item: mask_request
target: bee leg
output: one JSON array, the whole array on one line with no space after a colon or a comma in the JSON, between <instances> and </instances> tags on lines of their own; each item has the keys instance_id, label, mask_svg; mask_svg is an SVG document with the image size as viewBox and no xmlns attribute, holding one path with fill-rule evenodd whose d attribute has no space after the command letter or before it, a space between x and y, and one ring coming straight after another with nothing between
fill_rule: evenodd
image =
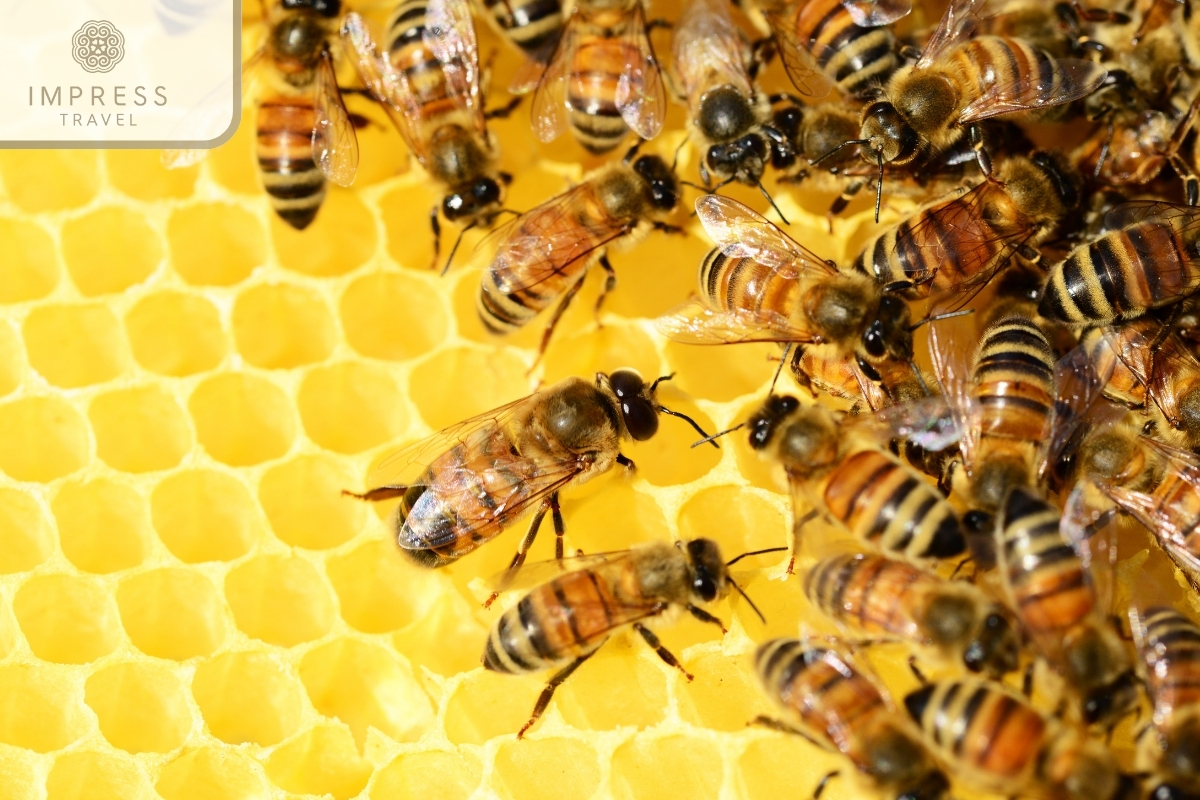
<instances>
[{"instance_id":1,"label":"bee leg","mask_svg":"<svg viewBox=\"0 0 1200 800\"><path fill-rule=\"evenodd\" d=\"M600 254L597 264L606 272L606 277L605 282L597 299L594 310L594 314L596 322L598 328L602 326L600 316L602 306L608 294L615 289L617 280L615 271L608 259L607 252Z\"/></svg>"},{"instance_id":2,"label":"bee leg","mask_svg":"<svg viewBox=\"0 0 1200 800\"><path fill-rule=\"evenodd\" d=\"M540 504L531 521L530 527L520 543L517 551L495 590L483 604L485 609L489 607L507 587L512 578L523 564L525 560L529 549L534 541L546 513L551 507L552 498L547 498ZM561 542L559 539L557 558L562 560ZM557 505L556 494L551 496Z\"/></svg>"},{"instance_id":3,"label":"bee leg","mask_svg":"<svg viewBox=\"0 0 1200 800\"><path fill-rule=\"evenodd\" d=\"M1035 662L1031 661L1027 666L1024 672L1022 683L1022 694L1027 698L1031 698L1033 692L1034 674Z\"/></svg>"},{"instance_id":4,"label":"bee leg","mask_svg":"<svg viewBox=\"0 0 1200 800\"><path fill-rule=\"evenodd\" d=\"M917 665L915 655L909 655L907 662L910 670L919 683L923 686L928 684L928 679L923 673Z\"/></svg>"},{"instance_id":5,"label":"bee leg","mask_svg":"<svg viewBox=\"0 0 1200 800\"><path fill-rule=\"evenodd\" d=\"M840 771L833 771L824 776L814 789L812 796L812 800L819 800L826 788L830 780L840 775Z\"/></svg>"},{"instance_id":6,"label":"bee leg","mask_svg":"<svg viewBox=\"0 0 1200 800\"><path fill-rule=\"evenodd\" d=\"M830 234L833 234L833 221L836 216L840 215L859 192L866 185L866 181L862 179L858 179L849 184L846 188L831 205L826 215L828 222Z\"/></svg>"},{"instance_id":7,"label":"bee leg","mask_svg":"<svg viewBox=\"0 0 1200 800\"><path fill-rule=\"evenodd\" d=\"M1172 153L1168 158L1169 162L1172 166L1183 183L1185 191L1186 204L1190 206L1200 205L1200 179L1192 168L1176 153Z\"/></svg>"},{"instance_id":8,"label":"bee leg","mask_svg":"<svg viewBox=\"0 0 1200 800\"><path fill-rule=\"evenodd\" d=\"M1022 242L1015 248L1016 252L1020 257L1029 262L1035 267L1041 267L1043 262L1043 256L1037 249Z\"/></svg>"},{"instance_id":9,"label":"bee leg","mask_svg":"<svg viewBox=\"0 0 1200 800\"><path fill-rule=\"evenodd\" d=\"M341 495L351 497L359 500L372 502L390 499L403 496L407 491L409 487L405 486L384 486L371 489L361 494L352 492L348 490L342 490Z\"/></svg>"},{"instance_id":10,"label":"bee leg","mask_svg":"<svg viewBox=\"0 0 1200 800\"><path fill-rule=\"evenodd\" d=\"M699 621L716 625L720 628L723 634L728 632L720 619L700 608L689 603L686 608L692 615Z\"/></svg>"},{"instance_id":11,"label":"bee leg","mask_svg":"<svg viewBox=\"0 0 1200 800\"><path fill-rule=\"evenodd\" d=\"M982 174L986 177L990 178L992 174L991 160L984 148L984 143L982 129L978 124L973 124L968 127L968 134L970 143L975 153L976 159Z\"/></svg>"},{"instance_id":12,"label":"bee leg","mask_svg":"<svg viewBox=\"0 0 1200 800\"><path fill-rule=\"evenodd\" d=\"M438 208L435 204L431 210L430 217L430 221L433 238L433 256L431 269L437 269L440 258L440 236L441 230L438 212Z\"/></svg>"},{"instance_id":13,"label":"bee leg","mask_svg":"<svg viewBox=\"0 0 1200 800\"><path fill-rule=\"evenodd\" d=\"M558 493L554 492L549 499L551 515L556 537L555 548L555 558L560 561L564 558L564 544L565 526L560 507Z\"/></svg>"},{"instance_id":14,"label":"bee leg","mask_svg":"<svg viewBox=\"0 0 1200 800\"><path fill-rule=\"evenodd\" d=\"M551 677L537 700L530 719L524 724L517 734L517 738L521 739L529 728L534 725L547 708L556 689L596 651L594 650L579 657Z\"/></svg>"},{"instance_id":15,"label":"bee leg","mask_svg":"<svg viewBox=\"0 0 1200 800\"><path fill-rule=\"evenodd\" d=\"M556 326L567 309L571 302L582 286L583 282L582 276L567 290L558 306L555 310L544 331L535 360L531 366L530 371L539 363L547 348Z\"/></svg>"},{"instance_id":16,"label":"bee leg","mask_svg":"<svg viewBox=\"0 0 1200 800\"><path fill-rule=\"evenodd\" d=\"M652 228L667 234L687 235L684 228L656 221L652 224Z\"/></svg>"},{"instance_id":17,"label":"bee leg","mask_svg":"<svg viewBox=\"0 0 1200 800\"><path fill-rule=\"evenodd\" d=\"M680 670L685 676L689 682L694 681L694 676L685 669L671 652L663 645L655 634L640 623L635 623L633 627L666 664Z\"/></svg>"},{"instance_id":18,"label":"bee leg","mask_svg":"<svg viewBox=\"0 0 1200 800\"><path fill-rule=\"evenodd\" d=\"M763 715L759 715L749 722L748 726L762 727L783 733L800 736L816 747L826 752L833 752L829 746L815 739L802 730L792 726L785 722Z\"/></svg>"},{"instance_id":19,"label":"bee leg","mask_svg":"<svg viewBox=\"0 0 1200 800\"><path fill-rule=\"evenodd\" d=\"M631 473L636 471L636 465L632 460L622 454L618 453L616 457L617 463L626 468Z\"/></svg>"},{"instance_id":20,"label":"bee leg","mask_svg":"<svg viewBox=\"0 0 1200 800\"><path fill-rule=\"evenodd\" d=\"M773 37L768 36L757 40L751 46L751 61L748 68L748 75L752 81L756 79L759 72L770 64L778 52Z\"/></svg>"},{"instance_id":21,"label":"bee leg","mask_svg":"<svg viewBox=\"0 0 1200 800\"><path fill-rule=\"evenodd\" d=\"M815 510L811 510L793 524L793 548L791 557L788 564L786 574L790 576L794 573L794 564L800 545L800 537L802 529L805 525L818 517L819 513Z\"/></svg>"},{"instance_id":22,"label":"bee leg","mask_svg":"<svg viewBox=\"0 0 1200 800\"><path fill-rule=\"evenodd\" d=\"M503 106L488 110L484 113L485 119L505 119L511 115L520 105L525 97L521 96L516 96Z\"/></svg>"}]
</instances>

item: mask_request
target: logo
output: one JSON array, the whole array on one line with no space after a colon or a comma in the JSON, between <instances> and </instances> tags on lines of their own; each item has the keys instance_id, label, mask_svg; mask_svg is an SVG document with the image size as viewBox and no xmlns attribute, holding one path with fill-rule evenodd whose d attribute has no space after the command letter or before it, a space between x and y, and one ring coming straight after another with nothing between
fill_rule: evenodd
<instances>
[{"instance_id":1,"label":"logo","mask_svg":"<svg viewBox=\"0 0 1200 800\"><path fill-rule=\"evenodd\" d=\"M75 61L88 73L106 73L113 69L124 57L124 36L109 21L88 21L72 36L72 54Z\"/></svg>"}]
</instances>

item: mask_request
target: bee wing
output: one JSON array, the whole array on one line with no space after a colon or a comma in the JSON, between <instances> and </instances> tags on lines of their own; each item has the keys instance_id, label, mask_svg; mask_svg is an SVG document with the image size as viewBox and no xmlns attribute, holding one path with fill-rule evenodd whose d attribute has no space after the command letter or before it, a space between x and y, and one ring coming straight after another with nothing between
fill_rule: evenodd
<instances>
[{"instance_id":1,"label":"bee wing","mask_svg":"<svg viewBox=\"0 0 1200 800\"><path fill-rule=\"evenodd\" d=\"M1036 51L1044 62L1033 66L1025 76L1018 70L1014 71L1017 76L1011 80L993 83L986 92L966 106L960 114L959 121L963 125L1000 115L1021 111L1052 107L1074 101L1090 94L1102 84L1108 71L1097 63L1078 59L1055 59L1040 51Z\"/></svg>"},{"instance_id":2,"label":"bee wing","mask_svg":"<svg viewBox=\"0 0 1200 800\"><path fill-rule=\"evenodd\" d=\"M1114 357L1143 385L1149 384L1153 377L1154 365L1157 355L1149 349L1159 335L1162 325L1156 325L1153 330L1144 327L1146 317L1132 324L1117 328L1110 325L1102 330L1101 335L1105 347L1112 351Z\"/></svg>"},{"instance_id":3,"label":"bee wing","mask_svg":"<svg viewBox=\"0 0 1200 800\"><path fill-rule=\"evenodd\" d=\"M961 357L953 351L951 338L961 341L975 341L973 336L952 336L947 327L962 328L963 324L955 325L955 320L946 320L941 323L930 326L929 343L934 373L960 436L959 444L967 469L971 468L978 436L973 423L975 415L973 401L970 394L970 383L966 365ZM939 312L936 308L930 311L931 316Z\"/></svg>"},{"instance_id":4,"label":"bee wing","mask_svg":"<svg viewBox=\"0 0 1200 800\"><path fill-rule=\"evenodd\" d=\"M675 341L690 344L727 344L753 342L810 343L817 339L815 332L798 327L792 320L768 310L737 309L726 311L708 308L696 298L677 307L654 321L659 332Z\"/></svg>"},{"instance_id":5,"label":"bee wing","mask_svg":"<svg viewBox=\"0 0 1200 800\"><path fill-rule=\"evenodd\" d=\"M772 268L782 277L790 277L793 273L798 280L803 272L810 269L823 274L836 274L836 268L799 244L771 222L740 202L720 195L705 195L696 200L695 210L705 230L726 256L732 257L749 258L762 265Z\"/></svg>"},{"instance_id":6,"label":"bee wing","mask_svg":"<svg viewBox=\"0 0 1200 800\"><path fill-rule=\"evenodd\" d=\"M457 107L467 110L477 131L481 133L486 131L485 115L480 90L478 49L475 28L467 0L429 0L426 11L423 41L439 61L446 79L447 90Z\"/></svg>"},{"instance_id":7,"label":"bee wing","mask_svg":"<svg viewBox=\"0 0 1200 800\"><path fill-rule=\"evenodd\" d=\"M1173 427L1178 427L1181 417L1175 383L1186 376L1200 375L1200 362L1187 348L1176 334L1171 334L1153 353L1153 372L1147 393Z\"/></svg>"},{"instance_id":8,"label":"bee wing","mask_svg":"<svg viewBox=\"0 0 1200 800\"><path fill-rule=\"evenodd\" d=\"M1114 517L1104 515L1105 510L1091 507L1087 501L1087 484L1082 480L1074 488L1065 502L1060 522L1060 531L1081 561L1096 594L1096 607L1103 613L1107 614L1115 586L1115 574L1118 551L1115 530L1112 524Z\"/></svg>"},{"instance_id":9,"label":"bee wing","mask_svg":"<svg viewBox=\"0 0 1200 800\"><path fill-rule=\"evenodd\" d=\"M885 440L904 439L912 442L931 452L941 450L961 440L963 432L955 417L950 405L944 397L930 397L887 407L872 414L863 414L844 422L844 429L873 433L875 438Z\"/></svg>"},{"instance_id":10,"label":"bee wing","mask_svg":"<svg viewBox=\"0 0 1200 800\"><path fill-rule=\"evenodd\" d=\"M556 559L527 563L515 569L505 569L488 578L487 584L495 591L514 591L541 585L557 578L564 574L587 569L595 569L601 566L627 560L630 555L630 550L621 550L568 556L560 560Z\"/></svg>"},{"instance_id":11,"label":"bee wing","mask_svg":"<svg viewBox=\"0 0 1200 800\"><path fill-rule=\"evenodd\" d=\"M800 42L793 23L801 4L783 6L779 9L763 13L776 41L784 68L793 85L801 95L814 100L822 98L829 94L835 82L820 66L817 53L811 52L812 42Z\"/></svg>"},{"instance_id":12,"label":"bee wing","mask_svg":"<svg viewBox=\"0 0 1200 800\"><path fill-rule=\"evenodd\" d=\"M361 80L377 102L381 104L408 147L417 159L424 163L427 156L424 140L418 126L421 119L421 110L405 73L396 70L386 58L382 57L366 23L360 15L351 11L345 16L341 30L341 35Z\"/></svg>"},{"instance_id":13,"label":"bee wing","mask_svg":"<svg viewBox=\"0 0 1200 800\"><path fill-rule=\"evenodd\" d=\"M1163 201L1142 200L1122 203L1107 213L1104 220L1106 230L1118 230L1142 223L1153 223L1169 225L1181 233L1193 231L1200 222L1200 207L1177 204Z\"/></svg>"},{"instance_id":14,"label":"bee wing","mask_svg":"<svg viewBox=\"0 0 1200 800\"><path fill-rule=\"evenodd\" d=\"M915 66L919 69L927 68L944 54L968 40L981 20L981 11L987 0L952 0L946 9L937 27L925 46Z\"/></svg>"},{"instance_id":15,"label":"bee wing","mask_svg":"<svg viewBox=\"0 0 1200 800\"><path fill-rule=\"evenodd\" d=\"M742 36L733 22L726 3L715 0L692 0L682 11L673 37L673 57L675 70L681 81L685 95L689 98L698 97L708 88L727 83L747 97L754 93L745 65L745 46Z\"/></svg>"},{"instance_id":16,"label":"bee wing","mask_svg":"<svg viewBox=\"0 0 1200 800\"><path fill-rule=\"evenodd\" d=\"M357 170L359 153L356 133L348 115L338 86L331 55L327 48L323 54L317 66L315 86L315 123L312 135L312 147L316 162L324 175L335 184L345 187L352 184Z\"/></svg>"},{"instance_id":17,"label":"bee wing","mask_svg":"<svg viewBox=\"0 0 1200 800\"><path fill-rule=\"evenodd\" d=\"M1056 363L1053 377L1055 392L1055 401L1047 424L1048 429L1043 439L1045 445L1039 461L1039 475L1044 478L1048 470L1058 462L1067 444L1071 441L1082 422L1102 395L1112 373L1112 361L1108 362L1103 372L1098 371L1086 348L1082 345L1074 348Z\"/></svg>"},{"instance_id":18,"label":"bee wing","mask_svg":"<svg viewBox=\"0 0 1200 800\"><path fill-rule=\"evenodd\" d=\"M842 5L849 13L855 24L861 27L877 27L894 23L911 13L912 7L912 0L842 0Z\"/></svg>"},{"instance_id":19,"label":"bee wing","mask_svg":"<svg viewBox=\"0 0 1200 800\"><path fill-rule=\"evenodd\" d=\"M533 130L539 141L546 143L558 138L567 128L567 68L578 42L578 14L572 14L565 24L550 58L544 65L534 60L527 61L514 80L511 92L522 94L532 89L534 94L531 106L531 119Z\"/></svg>"},{"instance_id":20,"label":"bee wing","mask_svg":"<svg viewBox=\"0 0 1200 800\"><path fill-rule=\"evenodd\" d=\"M639 3L623 40L629 58L619 78L614 100L623 120L642 139L653 139L661 131L666 112L666 94L659 65L650 42L645 23L643 6Z\"/></svg>"}]
</instances>

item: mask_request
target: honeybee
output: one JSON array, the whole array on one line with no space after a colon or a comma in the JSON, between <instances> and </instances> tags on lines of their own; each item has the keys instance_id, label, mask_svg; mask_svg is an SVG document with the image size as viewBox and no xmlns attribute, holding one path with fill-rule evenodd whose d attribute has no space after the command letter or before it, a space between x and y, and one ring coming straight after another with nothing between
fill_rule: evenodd
<instances>
[{"instance_id":1,"label":"honeybee","mask_svg":"<svg viewBox=\"0 0 1200 800\"><path fill-rule=\"evenodd\" d=\"M519 400L457 424L388 456L372 470L367 483L375 487L354 497L372 501L401 497L391 524L403 553L421 567L444 567L492 540L530 510L536 508L529 530L519 545L510 569L520 567L547 511L552 515L556 536L556 557L562 559L564 526L557 497L562 489L588 481L617 465L633 470L633 463L618 450L621 440L645 441L657 432L660 413L682 418L704 436L703 430L686 415L666 409L656 398L657 387L668 375L647 385L634 369L620 369L611 374L597 373L594 385L573 376Z\"/></svg>"},{"instance_id":2,"label":"honeybee","mask_svg":"<svg viewBox=\"0 0 1200 800\"><path fill-rule=\"evenodd\" d=\"M490 227L501 212L504 188L510 177L496 170L496 149L488 131L480 87L478 52L475 31L466 0L404 0L392 15L388 25L386 57L381 55L362 17L352 12L346 16L341 32L365 86L386 111L411 152L433 180L445 189L440 212L448 221L465 223L464 231L479 226ZM434 239L433 264L438 263L440 250L440 224L436 205L430 215Z\"/></svg>"},{"instance_id":3,"label":"honeybee","mask_svg":"<svg viewBox=\"0 0 1200 800\"><path fill-rule=\"evenodd\" d=\"M1104 389L1104 395L1114 402L1133 408L1140 408L1145 405L1147 388L1154 370L1155 351L1167 332L1160 320L1147 316L1119 326L1103 326L1086 329L1079 340L1090 361L1101 371L1110 374Z\"/></svg>"},{"instance_id":4,"label":"honeybee","mask_svg":"<svg viewBox=\"0 0 1200 800\"><path fill-rule=\"evenodd\" d=\"M1072 159L1080 171L1102 185L1116 187L1143 186L1154 180L1168 163L1184 182L1189 205L1200 203L1200 182L1191 168L1178 152L1191 128L1196 109L1195 102L1178 121L1172 121L1172 115L1161 110L1141 107L1132 104L1119 106L1099 112L1108 124L1097 127L1096 132L1073 151Z\"/></svg>"},{"instance_id":5,"label":"honeybee","mask_svg":"<svg viewBox=\"0 0 1200 800\"><path fill-rule=\"evenodd\" d=\"M256 106L256 154L263 186L274 211L285 223L301 231L313 222L326 194L326 179L342 187L353 184L359 157L355 126L366 125L366 120L347 111L337 83L331 47L341 9L340 0L283 0L263 6L263 17L267 27L266 41L243 63L243 82L248 84L259 78L265 66L272 89L262 91ZM204 157L206 150L167 150L162 159L167 168L187 167Z\"/></svg>"},{"instance_id":6,"label":"honeybee","mask_svg":"<svg viewBox=\"0 0 1200 800\"><path fill-rule=\"evenodd\" d=\"M621 162L602 167L584 182L511 221L491 235L500 241L495 257L483 276L476 307L483 324L495 334L508 334L520 328L557 300L558 304L542 338L539 354L545 351L557 323L580 288L586 271L597 262L609 277L595 308L598 314L605 295L615 286L616 278L605 252L609 246L631 245L652 228L672 233L679 230L660 221L679 204L679 183L668 165L655 154L636 157L636 145Z\"/></svg>"},{"instance_id":7,"label":"honeybee","mask_svg":"<svg viewBox=\"0 0 1200 800\"><path fill-rule=\"evenodd\" d=\"M772 639L759 646L755 656L756 670L765 694L786 716L783 722L760 719L769 726L802 735L817 746L843 754L854 767L855 789L895 800L937 800L950 796L949 782L906 719L893 709L877 685L857 668L849 656L834 649L794 639ZM839 773L826 774L811 796L819 797L830 779Z\"/></svg>"},{"instance_id":8,"label":"honeybee","mask_svg":"<svg viewBox=\"0 0 1200 800\"><path fill-rule=\"evenodd\" d=\"M1200 287L1200 207L1148 201L1128 203L1110 212L1107 222L1113 229L1091 242L1076 248L1064 260L1051 267L1038 310L1043 317L1076 326L1106 324L1138 317L1150 309L1172 305L1190 296Z\"/></svg>"},{"instance_id":9,"label":"honeybee","mask_svg":"<svg viewBox=\"0 0 1200 800\"><path fill-rule=\"evenodd\" d=\"M996 526L996 543L1001 573L1010 601L1041 653L1057 668L1080 699L1083 718L1088 723L1114 723L1137 703L1137 680L1124 647L1101 606L1086 563L1080 554L1081 536L1061 530L1059 510L1028 488L1016 487L1006 497Z\"/></svg>"},{"instance_id":10,"label":"honeybee","mask_svg":"<svg viewBox=\"0 0 1200 800\"><path fill-rule=\"evenodd\" d=\"M898 638L937 652L944 660L958 660L971 671L998 677L1017 668L1020 640L1003 608L972 584L946 580L903 562L880 555L846 553L822 559L807 572L804 585L806 596L814 606L857 636Z\"/></svg>"},{"instance_id":11,"label":"honeybee","mask_svg":"<svg viewBox=\"0 0 1200 800\"><path fill-rule=\"evenodd\" d=\"M543 60L548 55L547 50L558 39L563 25L563 12L560 0L480 0L483 8L504 36L519 48L530 59Z\"/></svg>"},{"instance_id":12,"label":"honeybee","mask_svg":"<svg viewBox=\"0 0 1200 800\"><path fill-rule=\"evenodd\" d=\"M1086 96L1102 84L1107 71L1097 64L1077 59L1059 59L1016 38L1001 36L972 36L985 0L953 0L914 65L899 68L891 77L879 98L864 107L858 144L862 158L882 170L886 163L904 164L942 151L966 135L976 148L979 167L986 176L991 174L991 163L984 149L980 122L995 116L1051 108Z\"/></svg>"},{"instance_id":13,"label":"honeybee","mask_svg":"<svg viewBox=\"0 0 1200 800\"><path fill-rule=\"evenodd\" d=\"M756 341L773 341L804 348L810 346L827 351L817 356L854 362L863 375L879 384L894 401L897 388L882 383L884 376L896 378L889 362L897 362L908 377L914 376L912 325L909 306L901 295L856 272L842 271L800 245L780 229L738 201L709 194L696 200L696 211L709 236L718 244L701 263L699 279L701 295L656 321L659 331L673 340L696 344L721 344Z\"/></svg>"},{"instance_id":14,"label":"honeybee","mask_svg":"<svg viewBox=\"0 0 1200 800\"><path fill-rule=\"evenodd\" d=\"M920 725L924 740L938 758L960 780L975 787L1005 795L1046 797L1058 800L1131 800L1138 795L1136 782L1121 773L1102 743L1088 738L1080 730L1046 720L1025 699L998 684L972 679L957 679L930 683L908 694L903 702L911 717Z\"/></svg>"},{"instance_id":15,"label":"honeybee","mask_svg":"<svg viewBox=\"0 0 1200 800\"><path fill-rule=\"evenodd\" d=\"M548 707L555 690L615 632L630 625L669 666L679 669L690 682L694 678L644 623L667 613L686 609L693 617L726 630L719 619L695 604L709 604L726 596L731 587L742 594L755 611L759 611L729 575L728 564L723 562L717 543L707 539L695 539L687 542L642 544L625 551L580 557L545 564L556 571L573 568L534 588L503 613L492 628L481 660L485 669L508 674L522 674L559 667L539 697L531 716L516 735L519 740ZM521 578L527 581L540 574L535 565Z\"/></svg>"},{"instance_id":16,"label":"honeybee","mask_svg":"<svg viewBox=\"0 0 1200 800\"><path fill-rule=\"evenodd\" d=\"M618 146L630 130L643 139L653 139L660 131L665 117L666 96L657 59L649 39L642 0L578 0L566 21L549 61L529 60L509 89L518 94L534 91L531 110L533 130L539 140L547 143L559 137L568 127L580 145L593 154L607 153Z\"/></svg>"},{"instance_id":17,"label":"honeybee","mask_svg":"<svg viewBox=\"0 0 1200 800\"><path fill-rule=\"evenodd\" d=\"M1080 178L1061 155L1038 150L1029 157L1011 157L1000 164L995 180L986 180L950 198L932 204L866 242L852 268L884 285L907 282L910 292L919 296L977 291L1016 255L1035 263L1041 259L1034 247L1049 236L1061 219L1080 203Z\"/></svg>"}]
</instances>

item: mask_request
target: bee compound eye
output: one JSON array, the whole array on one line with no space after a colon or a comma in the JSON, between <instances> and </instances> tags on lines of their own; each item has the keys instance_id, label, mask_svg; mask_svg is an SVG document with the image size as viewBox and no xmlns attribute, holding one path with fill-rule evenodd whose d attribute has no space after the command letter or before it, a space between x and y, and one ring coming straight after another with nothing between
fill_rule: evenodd
<instances>
[{"instance_id":1,"label":"bee compound eye","mask_svg":"<svg viewBox=\"0 0 1200 800\"><path fill-rule=\"evenodd\" d=\"M621 411L626 427L632 439L636 441L643 441L651 438L656 434L659 424L658 412L653 405L639 397L621 402Z\"/></svg>"}]
</instances>

